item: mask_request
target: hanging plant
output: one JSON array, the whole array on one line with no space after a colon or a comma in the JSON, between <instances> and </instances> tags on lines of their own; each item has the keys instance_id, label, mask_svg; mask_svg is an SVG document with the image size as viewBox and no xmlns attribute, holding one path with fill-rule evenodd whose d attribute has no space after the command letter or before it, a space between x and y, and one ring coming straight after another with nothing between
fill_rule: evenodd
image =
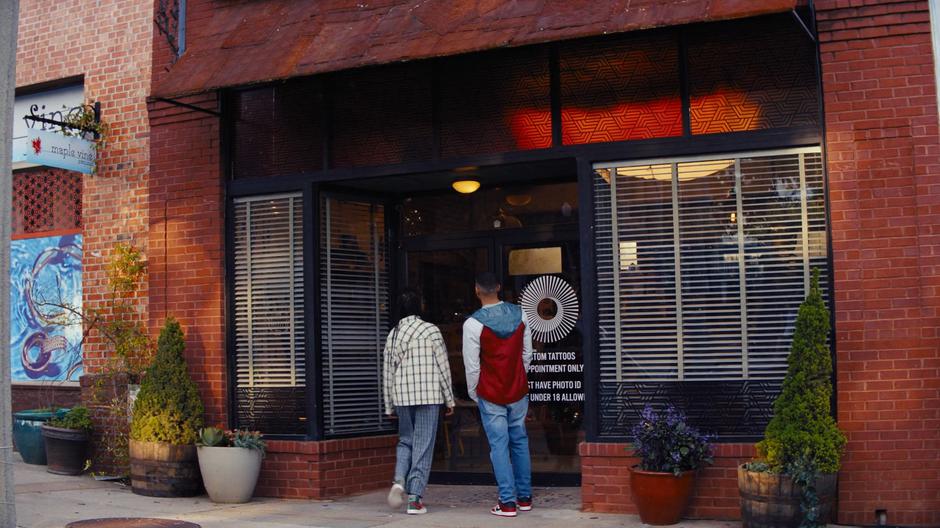
<instances>
[{"instance_id":1,"label":"hanging plant","mask_svg":"<svg viewBox=\"0 0 940 528\"><path fill-rule=\"evenodd\" d=\"M96 159L93 173L97 173L98 161L110 138L110 124L97 118L94 105L88 103L84 103L68 110L62 122L67 126L62 126L62 133L66 136L81 137L92 141L96 152Z\"/></svg>"}]
</instances>

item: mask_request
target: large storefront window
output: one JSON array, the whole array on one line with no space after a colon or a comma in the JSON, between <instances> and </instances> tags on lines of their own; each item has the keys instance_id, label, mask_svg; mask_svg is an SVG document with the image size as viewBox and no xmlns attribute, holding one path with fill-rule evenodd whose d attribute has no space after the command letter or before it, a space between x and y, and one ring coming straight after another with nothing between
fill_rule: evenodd
<instances>
[{"instance_id":1,"label":"large storefront window","mask_svg":"<svg viewBox=\"0 0 940 528\"><path fill-rule=\"evenodd\" d=\"M819 267L824 281L828 280L825 207L820 149L809 149L711 158L597 165L595 186L596 253L598 264L598 341L602 401L612 402L602 408L600 435L622 436L645 404L681 403L694 417L698 409L704 426L726 436L759 435L772 411L771 404L784 375L797 308L808 290L811 268Z\"/></svg>"},{"instance_id":2,"label":"large storefront window","mask_svg":"<svg viewBox=\"0 0 940 528\"><path fill-rule=\"evenodd\" d=\"M370 201L324 196L321 201L320 296L321 355L323 422L323 431L330 436L358 433L370 433L395 429L384 413L384 404L380 389L382 381L382 356L389 329L390 295L384 206Z\"/></svg>"},{"instance_id":3,"label":"large storefront window","mask_svg":"<svg viewBox=\"0 0 940 528\"><path fill-rule=\"evenodd\" d=\"M304 308L302 196L297 194L237 199L234 204L234 264L233 268L234 302L234 377L237 427L277 434L302 434L306 432L305 390L306 382Z\"/></svg>"}]
</instances>

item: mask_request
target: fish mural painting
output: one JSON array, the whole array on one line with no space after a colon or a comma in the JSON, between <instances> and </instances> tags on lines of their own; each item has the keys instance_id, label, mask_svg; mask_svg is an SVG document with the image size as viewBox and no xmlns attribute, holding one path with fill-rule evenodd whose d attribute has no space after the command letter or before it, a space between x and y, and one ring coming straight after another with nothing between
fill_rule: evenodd
<instances>
[{"instance_id":1,"label":"fish mural painting","mask_svg":"<svg viewBox=\"0 0 940 528\"><path fill-rule=\"evenodd\" d=\"M11 245L11 356L12 382L45 381L77 381L82 374L82 326L80 317L82 298L82 234L12 240Z\"/></svg>"}]
</instances>

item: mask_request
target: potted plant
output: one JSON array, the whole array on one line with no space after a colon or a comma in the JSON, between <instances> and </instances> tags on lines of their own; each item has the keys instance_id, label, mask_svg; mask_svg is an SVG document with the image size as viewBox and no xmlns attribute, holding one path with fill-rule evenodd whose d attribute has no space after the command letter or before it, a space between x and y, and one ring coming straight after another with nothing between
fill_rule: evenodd
<instances>
[{"instance_id":1,"label":"potted plant","mask_svg":"<svg viewBox=\"0 0 940 528\"><path fill-rule=\"evenodd\" d=\"M195 445L198 433L203 424L203 406L196 386L189 375L183 353L185 346L183 332L179 323L174 318L168 318L159 336L156 354L142 381L133 409L129 445L132 492L143 495L165 497L195 496L200 492L200 480Z\"/></svg>"},{"instance_id":2,"label":"potted plant","mask_svg":"<svg viewBox=\"0 0 940 528\"><path fill-rule=\"evenodd\" d=\"M814 269L810 292L800 307L796 321L787 371L780 394L774 404L774 416L766 428L764 438L757 446L758 460L738 467L738 478L742 512L742 523L745 528L817 526L828 523L835 508L837 473L846 440L831 414L830 403L832 395L832 364L828 342L830 331L830 318L819 288L819 271Z\"/></svg>"},{"instance_id":3,"label":"potted plant","mask_svg":"<svg viewBox=\"0 0 940 528\"><path fill-rule=\"evenodd\" d=\"M24 462L28 464L39 465L47 465L47 460L42 431L42 424L54 418L62 416L69 410L65 408L48 407L21 411L14 413L13 433L14 443Z\"/></svg>"},{"instance_id":4,"label":"potted plant","mask_svg":"<svg viewBox=\"0 0 940 528\"><path fill-rule=\"evenodd\" d=\"M60 417L55 417L42 425L42 434L45 440L45 450L48 463L47 471L54 474L67 475L78 475L82 473L86 466L90 434L92 430L92 424L88 409L81 406L76 406Z\"/></svg>"},{"instance_id":5,"label":"potted plant","mask_svg":"<svg viewBox=\"0 0 940 528\"><path fill-rule=\"evenodd\" d=\"M656 525L677 524L684 514L691 498L697 469L705 464L711 464L713 459L709 436L701 433L695 428L687 424L685 415L670 405L663 412L657 413L648 405L642 413L642 420L632 429L634 455L640 458L640 463L630 468L630 479L631 493L642 523Z\"/></svg>"},{"instance_id":6,"label":"potted plant","mask_svg":"<svg viewBox=\"0 0 940 528\"><path fill-rule=\"evenodd\" d=\"M265 453L266 445L260 433L240 430L226 431L213 427L200 430L197 448L199 465L205 488L211 500L218 503L244 503L251 499L260 472L262 459Z\"/></svg>"}]
</instances>

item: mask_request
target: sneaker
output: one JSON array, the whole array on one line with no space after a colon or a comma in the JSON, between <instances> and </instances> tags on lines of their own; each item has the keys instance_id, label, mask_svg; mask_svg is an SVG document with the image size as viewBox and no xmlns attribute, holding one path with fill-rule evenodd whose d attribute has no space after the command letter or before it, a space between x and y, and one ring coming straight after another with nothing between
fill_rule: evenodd
<instances>
[{"instance_id":1,"label":"sneaker","mask_svg":"<svg viewBox=\"0 0 940 528\"><path fill-rule=\"evenodd\" d=\"M388 494L387 499L388 505L392 508L398 508L402 505L404 501L403 496L405 492L403 485L396 482L392 486Z\"/></svg>"},{"instance_id":2,"label":"sneaker","mask_svg":"<svg viewBox=\"0 0 940 528\"><path fill-rule=\"evenodd\" d=\"M491 514L503 517L513 517L517 516L517 508L515 502L511 502L505 503L498 501L496 506L493 507L490 511Z\"/></svg>"},{"instance_id":3,"label":"sneaker","mask_svg":"<svg viewBox=\"0 0 940 528\"><path fill-rule=\"evenodd\" d=\"M407 510L407 514L412 515L418 515L427 513L427 510L420 498L415 498L410 500L409 501Z\"/></svg>"},{"instance_id":4,"label":"sneaker","mask_svg":"<svg viewBox=\"0 0 940 528\"><path fill-rule=\"evenodd\" d=\"M532 510L532 497L518 497L517 502L517 506L520 511L528 511Z\"/></svg>"}]
</instances>

